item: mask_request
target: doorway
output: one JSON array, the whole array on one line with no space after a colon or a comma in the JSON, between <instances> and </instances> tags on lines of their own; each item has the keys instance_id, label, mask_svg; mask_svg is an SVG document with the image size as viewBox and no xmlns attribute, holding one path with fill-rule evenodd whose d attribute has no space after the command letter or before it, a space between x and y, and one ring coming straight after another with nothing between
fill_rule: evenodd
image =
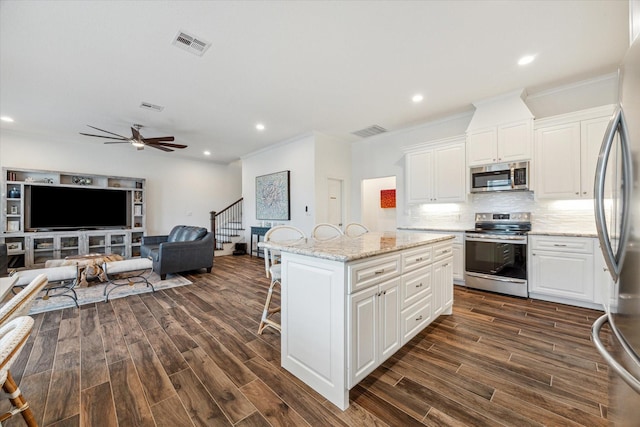
<instances>
[{"instance_id":1,"label":"doorway","mask_svg":"<svg viewBox=\"0 0 640 427\"><path fill-rule=\"evenodd\" d=\"M342 228L343 224L343 181L339 179L328 178L328 183L327 222Z\"/></svg>"},{"instance_id":2,"label":"doorway","mask_svg":"<svg viewBox=\"0 0 640 427\"><path fill-rule=\"evenodd\" d=\"M385 208L381 207L381 190L396 190L396 176L367 179L362 180L362 222L369 230L376 231L396 231L397 223L397 219L396 208Z\"/></svg>"}]
</instances>

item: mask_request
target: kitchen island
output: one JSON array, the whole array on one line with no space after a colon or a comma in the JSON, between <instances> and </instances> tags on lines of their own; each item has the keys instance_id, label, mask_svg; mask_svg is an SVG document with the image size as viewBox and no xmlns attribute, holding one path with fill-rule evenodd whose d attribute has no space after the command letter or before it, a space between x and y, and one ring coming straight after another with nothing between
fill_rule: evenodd
<instances>
[{"instance_id":1,"label":"kitchen island","mask_svg":"<svg viewBox=\"0 0 640 427\"><path fill-rule=\"evenodd\" d=\"M281 251L282 268L281 315L281 365L342 410L349 406L349 390L441 314L451 314L453 298L452 257L452 235L400 232L371 232L355 238L343 236L328 240L305 239L294 242L261 242L260 246Z\"/></svg>"}]
</instances>

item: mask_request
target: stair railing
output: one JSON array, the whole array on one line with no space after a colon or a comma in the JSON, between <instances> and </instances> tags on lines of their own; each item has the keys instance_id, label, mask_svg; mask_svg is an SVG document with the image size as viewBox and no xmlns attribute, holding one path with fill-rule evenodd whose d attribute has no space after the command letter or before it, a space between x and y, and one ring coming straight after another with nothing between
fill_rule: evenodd
<instances>
[{"instance_id":1,"label":"stair railing","mask_svg":"<svg viewBox=\"0 0 640 427\"><path fill-rule=\"evenodd\" d=\"M223 244L231 242L231 237L239 235L240 230L242 230L243 210L243 198L241 198L219 212L214 211L210 211L211 229L214 235L214 245L215 249L223 249Z\"/></svg>"}]
</instances>

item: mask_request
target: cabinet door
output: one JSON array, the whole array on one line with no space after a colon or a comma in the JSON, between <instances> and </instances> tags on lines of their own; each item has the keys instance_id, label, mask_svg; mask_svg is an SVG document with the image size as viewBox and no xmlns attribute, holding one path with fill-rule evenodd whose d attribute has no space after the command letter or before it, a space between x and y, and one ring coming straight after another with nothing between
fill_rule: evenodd
<instances>
[{"instance_id":1,"label":"cabinet door","mask_svg":"<svg viewBox=\"0 0 640 427\"><path fill-rule=\"evenodd\" d=\"M535 149L536 153L536 197L541 198L558 198L563 199L580 197L580 122L574 122L566 124L541 128L536 131Z\"/></svg>"},{"instance_id":2,"label":"cabinet door","mask_svg":"<svg viewBox=\"0 0 640 427\"><path fill-rule=\"evenodd\" d=\"M453 269L452 271L453 279L459 281L464 281L464 252L462 244L453 244Z\"/></svg>"},{"instance_id":3,"label":"cabinet door","mask_svg":"<svg viewBox=\"0 0 640 427\"><path fill-rule=\"evenodd\" d=\"M466 193L465 181L466 183L465 149L464 144L457 144L436 149L433 154L434 160L434 188L433 195L434 201L441 202L451 202L464 201Z\"/></svg>"},{"instance_id":4,"label":"cabinet door","mask_svg":"<svg viewBox=\"0 0 640 427\"><path fill-rule=\"evenodd\" d=\"M376 357L377 353L378 321L377 296L378 290L378 286L364 290L349 296L351 312L350 317L351 322L350 335L350 347L349 352L350 356L349 387L351 387L360 381L376 368L377 364Z\"/></svg>"},{"instance_id":5,"label":"cabinet door","mask_svg":"<svg viewBox=\"0 0 640 427\"><path fill-rule=\"evenodd\" d=\"M400 317L400 278L396 278L380 286L379 291L379 329L380 333L379 342L380 344L378 365L388 358L399 349L401 344Z\"/></svg>"},{"instance_id":6,"label":"cabinet door","mask_svg":"<svg viewBox=\"0 0 640 427\"><path fill-rule=\"evenodd\" d=\"M604 117L591 120L581 121L581 196L587 198L593 198L593 193L596 168L600 150L606 129L609 122L609 117ZM611 173L615 173L615 168L609 168L606 181L607 189L605 197L611 197L611 192L615 182Z\"/></svg>"},{"instance_id":7,"label":"cabinet door","mask_svg":"<svg viewBox=\"0 0 640 427\"><path fill-rule=\"evenodd\" d=\"M433 279L433 298L432 302L433 306L433 319L437 318L447 308L452 305L453 293L453 257L449 257L434 263L432 267Z\"/></svg>"},{"instance_id":8,"label":"cabinet door","mask_svg":"<svg viewBox=\"0 0 640 427\"><path fill-rule=\"evenodd\" d=\"M470 132L467 136L467 145L466 149L467 155L467 162L469 166L489 164L497 161L497 129L494 127L486 129Z\"/></svg>"},{"instance_id":9,"label":"cabinet door","mask_svg":"<svg viewBox=\"0 0 640 427\"><path fill-rule=\"evenodd\" d=\"M532 120L525 121L499 126L498 129L497 150L499 162L508 162L524 160L529 160L531 156L532 130Z\"/></svg>"},{"instance_id":10,"label":"cabinet door","mask_svg":"<svg viewBox=\"0 0 640 427\"><path fill-rule=\"evenodd\" d=\"M107 236L109 244L108 253L120 255L124 257L128 257L127 250L127 233L111 233Z\"/></svg>"},{"instance_id":11,"label":"cabinet door","mask_svg":"<svg viewBox=\"0 0 640 427\"><path fill-rule=\"evenodd\" d=\"M532 253L530 283L530 292L564 298L593 302L594 294L594 262L592 254L585 254L562 252L534 251Z\"/></svg>"},{"instance_id":12,"label":"cabinet door","mask_svg":"<svg viewBox=\"0 0 640 427\"><path fill-rule=\"evenodd\" d=\"M424 152L408 153L406 159L407 179L407 199L408 203L430 202L433 198L433 172L432 168L433 158L433 151L429 150Z\"/></svg>"}]
</instances>

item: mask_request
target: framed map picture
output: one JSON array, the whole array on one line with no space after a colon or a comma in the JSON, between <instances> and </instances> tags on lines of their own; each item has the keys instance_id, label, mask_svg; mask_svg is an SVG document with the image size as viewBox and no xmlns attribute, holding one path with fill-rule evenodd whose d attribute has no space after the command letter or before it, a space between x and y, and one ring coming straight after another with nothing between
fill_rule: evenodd
<instances>
[{"instance_id":1,"label":"framed map picture","mask_svg":"<svg viewBox=\"0 0 640 427\"><path fill-rule=\"evenodd\" d=\"M290 171L284 171L256 177L256 220L290 220L290 185L289 183Z\"/></svg>"}]
</instances>

